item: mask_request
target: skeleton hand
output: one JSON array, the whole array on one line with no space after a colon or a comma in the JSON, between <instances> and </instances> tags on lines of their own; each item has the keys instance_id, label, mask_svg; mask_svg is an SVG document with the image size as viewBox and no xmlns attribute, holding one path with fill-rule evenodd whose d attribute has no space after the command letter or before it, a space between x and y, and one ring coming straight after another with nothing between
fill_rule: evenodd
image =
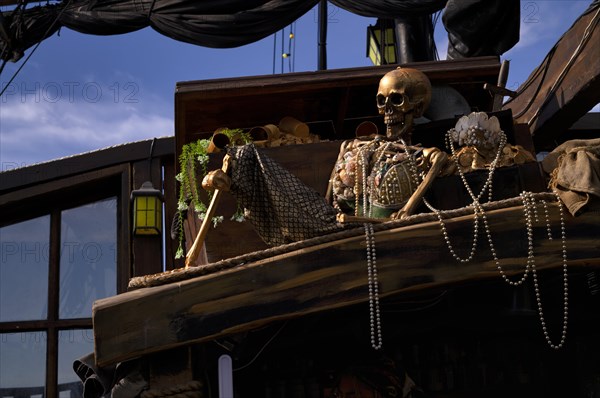
<instances>
[{"instance_id":1,"label":"skeleton hand","mask_svg":"<svg viewBox=\"0 0 600 398\"><path fill-rule=\"evenodd\" d=\"M204 178L202 182L202 186L205 190L210 191L217 189L224 191L229 191L231 183L230 177L221 169L217 169L208 173Z\"/></svg>"}]
</instances>

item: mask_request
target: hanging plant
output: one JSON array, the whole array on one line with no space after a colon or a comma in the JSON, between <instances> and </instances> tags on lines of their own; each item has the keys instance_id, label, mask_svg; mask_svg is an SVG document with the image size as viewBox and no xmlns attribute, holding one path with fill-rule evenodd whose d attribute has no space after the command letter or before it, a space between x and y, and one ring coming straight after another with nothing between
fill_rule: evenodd
<instances>
[{"instance_id":1,"label":"hanging plant","mask_svg":"<svg viewBox=\"0 0 600 398\"><path fill-rule=\"evenodd\" d=\"M206 215L207 205L201 200L197 182L201 181L207 173L207 168L209 157L207 151L210 143L210 139L203 139L184 145L179 157L180 173L175 176L180 185L177 207L177 224L179 244L175 256L176 259L184 257L183 242L184 237L183 224L183 214L192 206L196 214L199 219L204 219ZM245 144L252 142L249 134L245 133L240 129L223 129L218 132L228 136L231 142L239 142ZM237 221L243 221L243 212L238 204L238 209L231 219ZM223 216L216 216L211 219L215 227L223 220ZM210 200L213 194L209 191L208 198Z\"/></svg>"}]
</instances>

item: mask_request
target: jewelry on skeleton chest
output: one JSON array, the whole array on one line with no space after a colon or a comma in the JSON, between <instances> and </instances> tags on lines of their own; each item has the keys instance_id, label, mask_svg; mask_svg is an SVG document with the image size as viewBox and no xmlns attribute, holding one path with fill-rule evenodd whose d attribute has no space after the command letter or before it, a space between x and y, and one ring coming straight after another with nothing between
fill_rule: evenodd
<instances>
[{"instance_id":1,"label":"jewelry on skeleton chest","mask_svg":"<svg viewBox=\"0 0 600 398\"><path fill-rule=\"evenodd\" d=\"M353 191L354 212L355 216L386 217L393 212L399 209L406 203L418 186L411 175L411 167L408 158L404 152L389 151L389 147L395 143L375 141L364 145L356 151L355 160L356 168ZM381 144L376 147L377 143Z\"/></svg>"}]
</instances>

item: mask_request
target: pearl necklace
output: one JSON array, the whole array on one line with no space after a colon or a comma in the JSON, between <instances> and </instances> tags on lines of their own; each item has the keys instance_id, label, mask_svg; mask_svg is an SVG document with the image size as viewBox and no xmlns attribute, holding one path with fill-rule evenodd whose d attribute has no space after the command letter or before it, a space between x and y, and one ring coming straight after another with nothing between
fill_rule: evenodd
<instances>
[{"instance_id":1,"label":"pearl necklace","mask_svg":"<svg viewBox=\"0 0 600 398\"><path fill-rule=\"evenodd\" d=\"M423 197L424 204L437 216L445 242L451 254L458 262L467 263L471 261L475 255L478 241L479 229L479 218L483 219L486 232L494 256L495 252L487 224L485 213L479 202L485 191L488 191L488 200L491 201L492 197L492 187L493 175L506 142L506 135L500 131L500 143L495 157L490 166L488 176L480 193L476 197L469 185L457 159L456 152L450 132L446 133L446 143L451 151L461 179L473 202L470 206L474 207L473 230L473 239L469 255L465 258L460 257L454 249L447 231L443 217L440 210L434 207ZM410 161L409 162L411 174L414 181L417 186L420 182L418 176L416 163L414 157L409 153L408 146L402 141L406 154Z\"/></svg>"},{"instance_id":2,"label":"pearl necklace","mask_svg":"<svg viewBox=\"0 0 600 398\"><path fill-rule=\"evenodd\" d=\"M561 238L562 261L563 275L563 320L561 336L559 344L554 344L551 339L547 329L543 311L541 295L535 262L531 262L531 267L535 293L539 317L543 333L546 341L551 348L557 350L563 347L566 340L568 321L568 272L567 257L566 234L564 219L564 213L558 192L554 191L557 199L560 218ZM546 202L542 200L546 219L546 224L548 239L552 241L551 228ZM528 207L535 206L532 193L528 192L523 195L529 198L524 202L524 207Z\"/></svg>"},{"instance_id":3,"label":"pearl necklace","mask_svg":"<svg viewBox=\"0 0 600 398\"><path fill-rule=\"evenodd\" d=\"M364 216L366 212L367 200L367 192L366 188L368 159L369 159L370 155L367 150L372 143L368 143L361 148L357 149L356 162L356 176L354 188L355 200L355 208L354 210L355 216L360 216L360 195L359 197L360 187L362 184L362 204L363 202L362 215Z\"/></svg>"},{"instance_id":4,"label":"pearl necklace","mask_svg":"<svg viewBox=\"0 0 600 398\"><path fill-rule=\"evenodd\" d=\"M379 293L378 278L376 262L376 254L374 233L372 224L364 222L367 261L368 281L369 303L370 327L370 337L372 347L376 350L380 350L382 347L382 337L381 316L379 300Z\"/></svg>"},{"instance_id":5,"label":"pearl necklace","mask_svg":"<svg viewBox=\"0 0 600 398\"><path fill-rule=\"evenodd\" d=\"M471 205L474 209L473 236L473 243L468 258L462 258L455 253L445 226L440 209L435 208L423 197L423 201L428 208L436 214L440 223L442 234L450 252L457 261L464 263L471 261L476 251L479 221L481 216L493 260L500 274L505 282L513 286L521 286L531 270L533 276L534 288L540 321L545 339L551 348L557 350L563 347L566 339L568 320L568 282L566 236L564 221L564 214L559 194L554 190L557 199L560 217L561 233L561 243L563 267L563 323L560 341L557 345L552 342L547 329L542 307L541 294L536 268L533 247L533 219L539 221L535 199L530 191L520 193L523 202L528 245L528 251L525 269L522 278L516 281L510 280L502 268L494 246L486 214L479 201L484 192L488 190L488 200L492 201L492 184L493 174L503 149L507 142L506 135L501 133L499 147L494 160L490 165L488 177L479 195L475 196L460 168L450 133L446 135L446 143L450 148L461 179L466 189L473 201ZM552 240L551 228L549 214L546 202L541 200L546 220L547 239ZM405 145L406 153L410 160L411 173L415 183L419 183L416 170L416 164L414 158L410 155Z\"/></svg>"}]
</instances>

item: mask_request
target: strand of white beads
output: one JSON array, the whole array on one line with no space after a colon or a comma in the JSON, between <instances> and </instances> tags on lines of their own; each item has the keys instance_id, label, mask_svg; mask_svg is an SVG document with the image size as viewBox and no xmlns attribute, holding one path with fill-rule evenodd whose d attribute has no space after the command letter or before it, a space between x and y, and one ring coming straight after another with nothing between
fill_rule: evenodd
<instances>
[{"instance_id":1,"label":"strand of white beads","mask_svg":"<svg viewBox=\"0 0 600 398\"><path fill-rule=\"evenodd\" d=\"M365 232L368 278L369 305L370 323L370 335L372 347L376 350L380 350L382 347L382 337L381 316L379 300L379 291L376 258L375 240L372 224L366 223L364 225Z\"/></svg>"},{"instance_id":2,"label":"strand of white beads","mask_svg":"<svg viewBox=\"0 0 600 398\"><path fill-rule=\"evenodd\" d=\"M547 328L542 307L541 292L535 266L535 264L532 269L534 288L540 321L543 333L546 340L550 347L557 350L563 347L566 340L568 321L568 275L567 256L566 233L564 218L564 213L560 199L557 193L554 192L557 198L560 217L561 238L561 242L563 269L563 321L560 341L558 344L554 344L551 339ZM549 218L547 224L547 228L550 228Z\"/></svg>"}]
</instances>

